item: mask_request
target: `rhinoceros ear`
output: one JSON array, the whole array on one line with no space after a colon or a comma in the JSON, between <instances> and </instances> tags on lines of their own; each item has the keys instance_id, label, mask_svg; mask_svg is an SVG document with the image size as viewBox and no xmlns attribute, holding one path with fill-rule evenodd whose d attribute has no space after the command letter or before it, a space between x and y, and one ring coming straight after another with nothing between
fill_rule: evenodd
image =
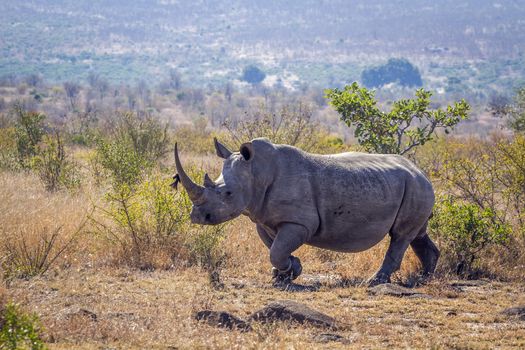
<instances>
[{"instance_id":1,"label":"rhinoceros ear","mask_svg":"<svg viewBox=\"0 0 525 350\"><path fill-rule=\"evenodd\" d=\"M220 143L217 139L218 138L214 138L214 143L216 151L217 156L222 157L220 158L226 159L233 153L227 149L227 147Z\"/></svg>"},{"instance_id":2,"label":"rhinoceros ear","mask_svg":"<svg viewBox=\"0 0 525 350\"><path fill-rule=\"evenodd\" d=\"M250 161L253 159L254 153L253 146L251 142L249 142L242 144L240 147L240 152L243 157L245 161Z\"/></svg>"}]
</instances>

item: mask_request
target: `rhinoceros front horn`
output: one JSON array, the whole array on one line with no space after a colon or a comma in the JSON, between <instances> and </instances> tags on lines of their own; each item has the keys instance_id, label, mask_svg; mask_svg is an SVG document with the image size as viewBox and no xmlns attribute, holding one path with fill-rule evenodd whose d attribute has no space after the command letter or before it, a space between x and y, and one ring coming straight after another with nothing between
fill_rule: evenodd
<instances>
[{"instance_id":1,"label":"rhinoceros front horn","mask_svg":"<svg viewBox=\"0 0 525 350\"><path fill-rule=\"evenodd\" d=\"M177 172L179 176L180 181L188 193L189 197L193 202L197 200L202 196L205 188L193 182L185 172L181 164L178 154L177 144L175 144L174 153L175 160Z\"/></svg>"}]
</instances>

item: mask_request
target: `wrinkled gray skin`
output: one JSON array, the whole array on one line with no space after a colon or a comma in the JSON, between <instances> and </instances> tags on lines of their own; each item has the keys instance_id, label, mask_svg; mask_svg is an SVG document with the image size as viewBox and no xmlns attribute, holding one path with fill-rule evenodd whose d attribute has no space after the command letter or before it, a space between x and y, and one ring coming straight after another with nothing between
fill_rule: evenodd
<instances>
[{"instance_id":1,"label":"wrinkled gray skin","mask_svg":"<svg viewBox=\"0 0 525 350\"><path fill-rule=\"evenodd\" d=\"M266 139L259 138L242 145L239 152L232 153L215 139L216 154L225 159L222 174L213 182L206 174L204 186L197 185L185 174L175 149L177 170L181 181L194 203L190 217L194 224L219 224L243 214L248 216L256 225L258 234L270 251L270 261L280 274L300 273L300 262L290 255L303 244L341 252L359 252L373 247L389 233L391 240L381 268L368 282L372 285L390 282L390 275L399 268L405 251L410 245L422 263L424 276L433 274L439 255L439 251L426 233L427 224L434 204L434 193L431 183L415 165L401 156L357 153L357 152L328 155L309 154L291 146L274 144Z\"/></svg>"}]
</instances>

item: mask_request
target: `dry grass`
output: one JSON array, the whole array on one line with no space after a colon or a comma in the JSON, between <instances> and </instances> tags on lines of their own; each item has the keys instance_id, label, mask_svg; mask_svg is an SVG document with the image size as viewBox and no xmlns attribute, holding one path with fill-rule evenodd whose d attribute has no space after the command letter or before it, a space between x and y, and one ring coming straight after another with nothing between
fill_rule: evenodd
<instances>
[{"instance_id":1,"label":"dry grass","mask_svg":"<svg viewBox=\"0 0 525 350\"><path fill-rule=\"evenodd\" d=\"M80 193L73 195L63 192L51 194L45 191L38 178L30 174L5 172L0 174L0 239L0 261L4 269L12 268L16 270L18 266L11 266L17 260L37 259L46 253L41 250L49 249L47 256L48 262L59 254L54 266L68 266L75 263L79 259L86 259L84 243L79 231L85 224L87 215L90 209L90 201L88 197ZM3 270L4 274L10 271Z\"/></svg>"},{"instance_id":2,"label":"dry grass","mask_svg":"<svg viewBox=\"0 0 525 350\"><path fill-rule=\"evenodd\" d=\"M45 337L52 349L96 349L101 347L130 348L278 348L316 348L321 345L314 340L315 336L326 331L292 324L256 325L254 331L247 333L218 329L198 323L191 317L194 311L209 308L229 311L243 318L271 301L288 298L299 301L335 317L346 326L337 333L350 340L351 348L452 348L504 348L525 346L525 324L497 314L504 308L525 302L524 295L525 289L522 285L491 282L479 287L469 287L460 292L449 285L447 281L436 281L421 290L432 295L432 299L405 299L370 296L364 287L341 287L326 285L317 292L291 294L273 289L268 284L267 275L234 269L225 270L226 288L220 292L209 288L205 274L194 268L173 271L143 272L107 268L102 270L88 269L71 269L51 277L16 282L9 290L9 296L21 301L39 314L46 330ZM330 343L331 347L349 347L338 343Z\"/></svg>"},{"instance_id":3,"label":"dry grass","mask_svg":"<svg viewBox=\"0 0 525 350\"><path fill-rule=\"evenodd\" d=\"M303 262L304 274L298 282L307 283L313 279L321 279L322 285L318 292L290 293L271 288L268 252L258 237L254 225L244 216L229 224L225 249L228 259L221 275L226 287L222 290L211 289L206 272L198 268L178 266L170 270L147 272L117 266L116 249L103 240L91 234L88 225L47 274L27 280L12 279L5 290L0 289L0 294L23 305L26 310L38 313L45 331L44 337L51 349L149 348L158 349L189 348L418 348L525 348L525 323L504 317L498 314L503 308L525 303L525 288L521 282L490 282L478 287L466 287L463 291L451 286L449 279L443 277L419 289L434 298L430 299L399 298L383 296L370 296L360 282L370 276L379 267L389 239L361 254L342 254L303 246L297 253ZM92 199L97 196L97 189L86 186L77 194L44 192L36 177L25 174L0 173L0 239L4 242L17 239L38 240L42 233L61 227L57 247L68 241L92 206ZM213 328L193 321L193 312L207 308L229 311L243 318L269 302L279 299L293 299L333 316L347 326L337 333L349 340L349 344L336 343L320 344L313 337L327 331L291 324L255 325L253 332L244 333ZM420 264L410 250L405 257L401 270L393 277L396 282L407 281ZM192 160L199 166L217 175L217 162L208 156ZM9 252L0 250L0 256L6 258Z\"/></svg>"}]
</instances>

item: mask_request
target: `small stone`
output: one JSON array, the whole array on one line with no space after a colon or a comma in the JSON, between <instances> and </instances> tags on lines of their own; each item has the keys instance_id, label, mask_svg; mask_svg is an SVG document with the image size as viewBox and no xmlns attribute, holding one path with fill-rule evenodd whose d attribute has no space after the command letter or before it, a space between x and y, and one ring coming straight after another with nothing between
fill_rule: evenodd
<instances>
[{"instance_id":1,"label":"small stone","mask_svg":"<svg viewBox=\"0 0 525 350\"><path fill-rule=\"evenodd\" d=\"M78 317L82 318L86 318L94 322L98 321L97 320L97 316L94 312L84 309L79 309L78 311L67 314L67 318L71 319L72 318Z\"/></svg>"},{"instance_id":2,"label":"small stone","mask_svg":"<svg viewBox=\"0 0 525 350\"><path fill-rule=\"evenodd\" d=\"M232 287L236 289L242 289L246 287L246 284L241 282L232 282Z\"/></svg>"},{"instance_id":3,"label":"small stone","mask_svg":"<svg viewBox=\"0 0 525 350\"><path fill-rule=\"evenodd\" d=\"M277 301L270 304L251 315L249 319L252 320L267 323L277 321L294 321L302 324L307 323L318 327L331 328L336 329L337 327L335 319L325 314L310 308L304 304L289 300L283 300L281 301Z\"/></svg>"},{"instance_id":4,"label":"small stone","mask_svg":"<svg viewBox=\"0 0 525 350\"><path fill-rule=\"evenodd\" d=\"M135 314L131 312L114 312L116 313L111 313L107 315L112 318L117 318L131 320L136 318Z\"/></svg>"},{"instance_id":5,"label":"small stone","mask_svg":"<svg viewBox=\"0 0 525 350\"><path fill-rule=\"evenodd\" d=\"M525 305L520 306L504 309L501 313L508 316L515 316L519 318L520 319L525 321Z\"/></svg>"},{"instance_id":6,"label":"small stone","mask_svg":"<svg viewBox=\"0 0 525 350\"><path fill-rule=\"evenodd\" d=\"M456 280L458 281L453 281L451 284L451 286L456 287L478 287L486 285L489 282L482 280Z\"/></svg>"},{"instance_id":7,"label":"small stone","mask_svg":"<svg viewBox=\"0 0 525 350\"><path fill-rule=\"evenodd\" d=\"M273 282L273 287L278 289L282 291L291 292L316 292L319 290L320 286L319 284L310 285L306 285L298 284L293 282L279 281L278 280Z\"/></svg>"},{"instance_id":8,"label":"small stone","mask_svg":"<svg viewBox=\"0 0 525 350\"><path fill-rule=\"evenodd\" d=\"M221 311L204 310L196 313L194 318L199 321L205 321L208 325L222 328L233 329L237 329L243 331L247 331L251 330L251 326L245 321L227 312Z\"/></svg>"},{"instance_id":9,"label":"small stone","mask_svg":"<svg viewBox=\"0 0 525 350\"><path fill-rule=\"evenodd\" d=\"M373 295L387 295L400 297L423 298L432 298L430 295L424 294L417 291L394 284L388 283L384 283L386 284L381 284L368 288L368 292Z\"/></svg>"},{"instance_id":10,"label":"small stone","mask_svg":"<svg viewBox=\"0 0 525 350\"><path fill-rule=\"evenodd\" d=\"M314 341L321 343L338 342L339 342L343 343L348 345L349 341L340 335L333 333L323 333L317 335L313 337Z\"/></svg>"}]
</instances>

